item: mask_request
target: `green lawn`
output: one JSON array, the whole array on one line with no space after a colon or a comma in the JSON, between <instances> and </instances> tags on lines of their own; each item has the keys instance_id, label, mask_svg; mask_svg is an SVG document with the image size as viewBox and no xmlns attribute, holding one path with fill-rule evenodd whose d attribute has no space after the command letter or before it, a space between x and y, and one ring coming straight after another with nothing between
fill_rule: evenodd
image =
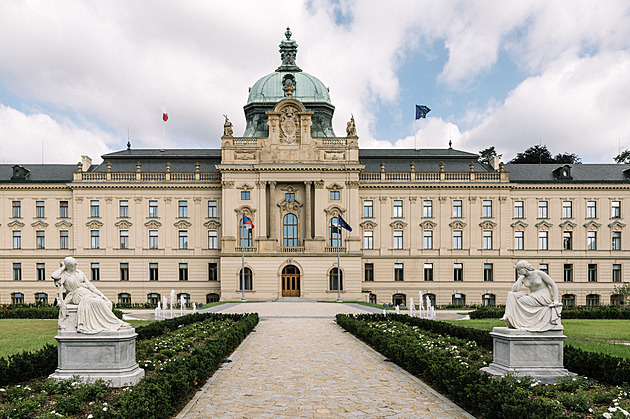
<instances>
[{"instance_id":1,"label":"green lawn","mask_svg":"<svg viewBox=\"0 0 630 419\"><path fill-rule=\"evenodd\" d=\"M565 342L577 347L588 351L605 353L611 355L619 357L630 358L630 345L625 345L621 343L630 343L630 320L607 319L603 320L598 320L568 319L561 322L564 327L564 335L567 336ZM449 322L457 325L476 328L486 330L490 330L494 327L505 327L505 323L497 319L472 319L474 320L454 321Z\"/></svg>"},{"instance_id":2,"label":"green lawn","mask_svg":"<svg viewBox=\"0 0 630 419\"><path fill-rule=\"evenodd\" d=\"M57 319L0 319L0 357L5 357L12 354L19 353L23 351L31 351L39 349L47 343L56 344L54 337L57 333L58 328ZM133 321L127 321L134 327L136 327L148 324L150 321Z\"/></svg>"}]
</instances>

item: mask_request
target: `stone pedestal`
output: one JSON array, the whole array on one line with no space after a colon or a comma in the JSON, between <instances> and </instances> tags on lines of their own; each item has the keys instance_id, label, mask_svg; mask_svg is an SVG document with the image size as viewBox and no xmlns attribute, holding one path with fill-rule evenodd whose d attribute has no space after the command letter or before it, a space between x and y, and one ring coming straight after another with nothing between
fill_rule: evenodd
<instances>
[{"instance_id":1,"label":"stone pedestal","mask_svg":"<svg viewBox=\"0 0 630 419\"><path fill-rule=\"evenodd\" d=\"M488 366L480 369L493 377L500 377L510 374L520 377L529 376L544 383L555 383L559 377L572 374L563 367L563 341L567 337L563 335L563 330L554 330L542 332L532 332L525 330L502 327L495 327L491 333L493 337L493 362Z\"/></svg>"}]
</instances>

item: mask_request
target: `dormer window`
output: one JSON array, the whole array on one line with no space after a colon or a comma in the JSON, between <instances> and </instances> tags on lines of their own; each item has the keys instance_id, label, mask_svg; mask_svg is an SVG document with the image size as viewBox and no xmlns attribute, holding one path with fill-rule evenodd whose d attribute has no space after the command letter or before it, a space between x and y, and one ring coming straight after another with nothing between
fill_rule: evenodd
<instances>
[{"instance_id":1,"label":"dormer window","mask_svg":"<svg viewBox=\"0 0 630 419\"><path fill-rule=\"evenodd\" d=\"M567 165L558 168L553 171L554 177L558 180L573 180L573 178L571 174L571 166Z\"/></svg>"}]
</instances>

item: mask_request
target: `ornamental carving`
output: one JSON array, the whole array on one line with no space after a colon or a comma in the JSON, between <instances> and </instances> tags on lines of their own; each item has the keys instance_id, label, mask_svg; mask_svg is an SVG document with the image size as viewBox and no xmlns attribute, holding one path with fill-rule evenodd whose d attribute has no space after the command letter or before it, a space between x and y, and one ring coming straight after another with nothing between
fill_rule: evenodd
<instances>
[{"instance_id":1,"label":"ornamental carving","mask_svg":"<svg viewBox=\"0 0 630 419\"><path fill-rule=\"evenodd\" d=\"M174 222L174 226L179 229L187 229L191 227L192 225L193 224L186 220L181 220L175 223Z\"/></svg>"},{"instance_id":2,"label":"ornamental carving","mask_svg":"<svg viewBox=\"0 0 630 419\"><path fill-rule=\"evenodd\" d=\"M327 160L334 160L332 161L339 160L345 160L345 152L339 152L325 151L324 154L324 159Z\"/></svg>"},{"instance_id":3,"label":"ornamental carving","mask_svg":"<svg viewBox=\"0 0 630 419\"><path fill-rule=\"evenodd\" d=\"M242 206L233 210L239 215L237 216L241 217L243 213L253 220L253 215L256 211L257 210L247 205L244 205Z\"/></svg>"},{"instance_id":4,"label":"ornamental carving","mask_svg":"<svg viewBox=\"0 0 630 419\"><path fill-rule=\"evenodd\" d=\"M48 227L49 224L40 220L38 220L34 222L30 225L33 227L39 228L43 228Z\"/></svg>"},{"instance_id":5,"label":"ornamental carving","mask_svg":"<svg viewBox=\"0 0 630 419\"><path fill-rule=\"evenodd\" d=\"M299 190L293 186L289 184L290 185L284 186L286 187L281 188L282 191L290 193L295 193Z\"/></svg>"},{"instance_id":6,"label":"ornamental carving","mask_svg":"<svg viewBox=\"0 0 630 419\"><path fill-rule=\"evenodd\" d=\"M342 217L346 210L336 205L332 205L325 209L324 210L328 218L332 217L336 217L338 215L342 215Z\"/></svg>"},{"instance_id":7,"label":"ornamental carving","mask_svg":"<svg viewBox=\"0 0 630 419\"><path fill-rule=\"evenodd\" d=\"M112 197L105 197L105 201L108 203L111 203L113 199Z\"/></svg>"},{"instance_id":8,"label":"ornamental carving","mask_svg":"<svg viewBox=\"0 0 630 419\"><path fill-rule=\"evenodd\" d=\"M399 220L391 223L390 224L390 225L392 228L400 230L406 228L407 224L407 223L404 222Z\"/></svg>"},{"instance_id":9,"label":"ornamental carving","mask_svg":"<svg viewBox=\"0 0 630 419\"><path fill-rule=\"evenodd\" d=\"M315 181L314 183L315 189L323 189L324 187L324 181Z\"/></svg>"},{"instance_id":10,"label":"ornamental carving","mask_svg":"<svg viewBox=\"0 0 630 419\"><path fill-rule=\"evenodd\" d=\"M204 226L209 230L216 230L220 227L221 223L218 221L214 220L210 220L206 222L205 221Z\"/></svg>"},{"instance_id":11,"label":"ornamental carving","mask_svg":"<svg viewBox=\"0 0 630 419\"><path fill-rule=\"evenodd\" d=\"M520 231L524 231L528 225L529 224L525 223L524 222L519 220L511 224L511 225L515 230Z\"/></svg>"},{"instance_id":12,"label":"ornamental carving","mask_svg":"<svg viewBox=\"0 0 630 419\"><path fill-rule=\"evenodd\" d=\"M257 187L261 189L266 187L267 182L265 181L256 181L255 183Z\"/></svg>"},{"instance_id":13,"label":"ornamental carving","mask_svg":"<svg viewBox=\"0 0 630 419\"><path fill-rule=\"evenodd\" d=\"M172 197L165 197L164 200L166 203L170 203L172 201Z\"/></svg>"},{"instance_id":14,"label":"ornamental carving","mask_svg":"<svg viewBox=\"0 0 630 419\"><path fill-rule=\"evenodd\" d=\"M193 200L196 203L201 203L202 199L201 197L194 197Z\"/></svg>"},{"instance_id":15,"label":"ornamental carving","mask_svg":"<svg viewBox=\"0 0 630 419\"><path fill-rule=\"evenodd\" d=\"M230 189L234 187L234 181L222 181L221 184L222 188L225 189Z\"/></svg>"},{"instance_id":16,"label":"ornamental carving","mask_svg":"<svg viewBox=\"0 0 630 419\"><path fill-rule=\"evenodd\" d=\"M75 197L75 201L78 202L83 202L83 199L85 198L81 197Z\"/></svg>"},{"instance_id":17,"label":"ornamental carving","mask_svg":"<svg viewBox=\"0 0 630 419\"><path fill-rule=\"evenodd\" d=\"M92 220L88 222L85 225L91 229L98 229L102 227L103 225L103 223L97 220Z\"/></svg>"},{"instance_id":18,"label":"ornamental carving","mask_svg":"<svg viewBox=\"0 0 630 419\"><path fill-rule=\"evenodd\" d=\"M383 196L379 197L379 199L382 204L387 203L388 199L388 197L386 196Z\"/></svg>"},{"instance_id":19,"label":"ornamental carving","mask_svg":"<svg viewBox=\"0 0 630 419\"><path fill-rule=\"evenodd\" d=\"M143 198L141 197L135 197L134 200L136 203L141 204L143 202Z\"/></svg>"},{"instance_id":20,"label":"ornamental carving","mask_svg":"<svg viewBox=\"0 0 630 419\"><path fill-rule=\"evenodd\" d=\"M358 181L346 181L346 184L348 188L359 188L360 184L360 182Z\"/></svg>"},{"instance_id":21,"label":"ornamental carving","mask_svg":"<svg viewBox=\"0 0 630 419\"><path fill-rule=\"evenodd\" d=\"M470 202L475 203L477 201L477 197L475 196L469 196L468 198Z\"/></svg>"},{"instance_id":22,"label":"ornamental carving","mask_svg":"<svg viewBox=\"0 0 630 419\"><path fill-rule=\"evenodd\" d=\"M574 229L577 225L577 224L569 220L567 220L563 222L558 225L563 228Z\"/></svg>"},{"instance_id":23,"label":"ornamental carving","mask_svg":"<svg viewBox=\"0 0 630 419\"><path fill-rule=\"evenodd\" d=\"M588 231L589 230L595 230L602 226L601 225L601 224L591 220L591 221L588 222L584 224L584 227L586 227Z\"/></svg>"},{"instance_id":24,"label":"ornamental carving","mask_svg":"<svg viewBox=\"0 0 630 419\"><path fill-rule=\"evenodd\" d=\"M447 197L443 196L439 196L441 197L438 197L439 202L441 203L445 203L447 201Z\"/></svg>"},{"instance_id":25,"label":"ornamental carving","mask_svg":"<svg viewBox=\"0 0 630 419\"><path fill-rule=\"evenodd\" d=\"M506 202L508 198L505 196L500 196L499 199L500 202Z\"/></svg>"},{"instance_id":26,"label":"ornamental carving","mask_svg":"<svg viewBox=\"0 0 630 419\"><path fill-rule=\"evenodd\" d=\"M434 230L437 225L438 224L430 220L426 220L422 222L421 221L420 226L425 230Z\"/></svg>"},{"instance_id":27,"label":"ornamental carving","mask_svg":"<svg viewBox=\"0 0 630 419\"><path fill-rule=\"evenodd\" d=\"M296 144L300 142L300 124L298 116L298 109L292 106L287 106L281 111L280 122L280 142L287 144Z\"/></svg>"},{"instance_id":28,"label":"ornamental carving","mask_svg":"<svg viewBox=\"0 0 630 419\"><path fill-rule=\"evenodd\" d=\"M255 159L255 151L244 151L239 150L235 151L235 159L240 160L251 160Z\"/></svg>"},{"instance_id":29,"label":"ornamental carving","mask_svg":"<svg viewBox=\"0 0 630 419\"><path fill-rule=\"evenodd\" d=\"M417 201L417 197L413 196L411 197L409 197L409 199L410 203L415 204Z\"/></svg>"},{"instance_id":30,"label":"ornamental carving","mask_svg":"<svg viewBox=\"0 0 630 419\"><path fill-rule=\"evenodd\" d=\"M254 187L246 183L245 183L241 185L236 189L247 191L251 191L253 188Z\"/></svg>"},{"instance_id":31,"label":"ornamental carving","mask_svg":"<svg viewBox=\"0 0 630 419\"><path fill-rule=\"evenodd\" d=\"M466 223L462 221L458 220L452 222L448 225L450 225L452 229L459 230L464 229L466 225Z\"/></svg>"},{"instance_id":32,"label":"ornamental carving","mask_svg":"<svg viewBox=\"0 0 630 419\"><path fill-rule=\"evenodd\" d=\"M122 229L129 229L132 225L132 223L126 220L121 220L117 222L116 221L115 225L117 228Z\"/></svg>"},{"instance_id":33,"label":"ornamental carving","mask_svg":"<svg viewBox=\"0 0 630 419\"><path fill-rule=\"evenodd\" d=\"M367 220L360 223L361 228L362 226L364 230L374 230L378 224L373 221L369 220Z\"/></svg>"},{"instance_id":34,"label":"ornamental carving","mask_svg":"<svg viewBox=\"0 0 630 419\"><path fill-rule=\"evenodd\" d=\"M66 220L61 220L55 224L56 227L61 228L68 228L72 226L72 223Z\"/></svg>"},{"instance_id":35,"label":"ornamental carving","mask_svg":"<svg viewBox=\"0 0 630 419\"><path fill-rule=\"evenodd\" d=\"M14 229L19 228L21 228L25 226L25 224L17 220L15 220L7 224L7 226Z\"/></svg>"},{"instance_id":36,"label":"ornamental carving","mask_svg":"<svg viewBox=\"0 0 630 419\"><path fill-rule=\"evenodd\" d=\"M490 230L495 228L497 224L496 223L489 220L485 220L487 221L484 221L479 224L482 229L486 230Z\"/></svg>"},{"instance_id":37,"label":"ornamental carving","mask_svg":"<svg viewBox=\"0 0 630 419\"><path fill-rule=\"evenodd\" d=\"M536 224L536 227L541 230L547 230L551 228L552 226L552 224L544 220Z\"/></svg>"},{"instance_id":38,"label":"ornamental carving","mask_svg":"<svg viewBox=\"0 0 630 419\"><path fill-rule=\"evenodd\" d=\"M619 221L615 221L607 225L611 228L611 229L615 231L619 231L625 227L626 225L623 223Z\"/></svg>"},{"instance_id":39,"label":"ornamental carving","mask_svg":"<svg viewBox=\"0 0 630 419\"><path fill-rule=\"evenodd\" d=\"M343 186L337 183L334 183L326 187L327 189L332 190L339 190L343 189Z\"/></svg>"},{"instance_id":40,"label":"ornamental carving","mask_svg":"<svg viewBox=\"0 0 630 419\"><path fill-rule=\"evenodd\" d=\"M150 229L154 230L159 228L162 224L158 221L154 220L147 221L144 225Z\"/></svg>"},{"instance_id":41,"label":"ornamental carving","mask_svg":"<svg viewBox=\"0 0 630 419\"><path fill-rule=\"evenodd\" d=\"M295 201L288 201L284 200L282 201L277 204L282 214L290 212L293 213L297 213L302 206L303 205L299 202L294 200Z\"/></svg>"}]
</instances>

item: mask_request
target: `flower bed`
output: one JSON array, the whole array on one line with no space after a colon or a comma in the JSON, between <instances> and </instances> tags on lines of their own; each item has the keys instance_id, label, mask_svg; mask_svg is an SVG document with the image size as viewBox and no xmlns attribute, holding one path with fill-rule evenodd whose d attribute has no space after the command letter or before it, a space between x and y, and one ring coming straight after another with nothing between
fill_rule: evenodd
<instances>
[{"instance_id":1,"label":"flower bed","mask_svg":"<svg viewBox=\"0 0 630 419\"><path fill-rule=\"evenodd\" d=\"M431 325L417 319L402 315L360 315L356 316L336 315L338 324L414 375L418 376L476 416L486 418L566 418L601 417L605 414L622 418L630 408L628 393L630 389L602 384L580 376L561 379L557 385L544 385L528 378L520 379L509 377L495 380L478 370L492 359L486 344L470 339L453 337L442 332L436 333L437 329L452 330L461 335L468 333L455 326L435 322ZM435 329L429 332L426 328Z\"/></svg>"}]
</instances>

